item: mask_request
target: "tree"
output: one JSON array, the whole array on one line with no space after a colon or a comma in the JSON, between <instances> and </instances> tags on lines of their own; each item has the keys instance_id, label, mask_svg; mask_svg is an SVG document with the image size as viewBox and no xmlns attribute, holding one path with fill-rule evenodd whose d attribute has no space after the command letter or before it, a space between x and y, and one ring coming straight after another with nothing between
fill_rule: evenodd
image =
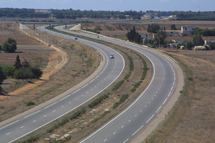
<instances>
[{"instance_id":1,"label":"tree","mask_svg":"<svg viewBox=\"0 0 215 143\"><path fill-rule=\"evenodd\" d=\"M14 65L15 69L20 69L22 66L20 60L19 55L17 55L16 60Z\"/></svg>"},{"instance_id":2,"label":"tree","mask_svg":"<svg viewBox=\"0 0 215 143\"><path fill-rule=\"evenodd\" d=\"M6 77L3 71L2 70L1 66L0 68L0 85L2 84L3 80L7 79L6 78ZM2 91L1 85L0 88L0 94Z\"/></svg>"},{"instance_id":3,"label":"tree","mask_svg":"<svg viewBox=\"0 0 215 143\"><path fill-rule=\"evenodd\" d=\"M204 45L204 41L201 36L202 35L198 34L194 36L193 39L193 45L199 46L200 45Z\"/></svg>"},{"instance_id":4,"label":"tree","mask_svg":"<svg viewBox=\"0 0 215 143\"><path fill-rule=\"evenodd\" d=\"M165 44L165 40L167 37L167 35L165 31L161 30L159 30L155 36L154 42L155 40L156 45L163 44Z\"/></svg>"},{"instance_id":5,"label":"tree","mask_svg":"<svg viewBox=\"0 0 215 143\"><path fill-rule=\"evenodd\" d=\"M142 41L141 35L137 32L136 31L134 26L133 25L133 29L129 30L131 31L126 34L126 35L129 41L139 43L143 42Z\"/></svg>"},{"instance_id":6,"label":"tree","mask_svg":"<svg viewBox=\"0 0 215 143\"><path fill-rule=\"evenodd\" d=\"M8 40L3 43L3 45L2 50L6 52L12 53L15 52L16 48L17 50L17 45L16 41L12 38L8 38Z\"/></svg>"},{"instance_id":7,"label":"tree","mask_svg":"<svg viewBox=\"0 0 215 143\"><path fill-rule=\"evenodd\" d=\"M32 67L30 68L33 74L33 77L31 78L37 78L38 79L42 76L43 72L43 71L38 68L34 67Z\"/></svg>"},{"instance_id":8,"label":"tree","mask_svg":"<svg viewBox=\"0 0 215 143\"><path fill-rule=\"evenodd\" d=\"M147 30L147 32L153 33L157 33L157 32L160 28L160 26L159 25L154 23L155 24L149 24Z\"/></svg>"},{"instance_id":9,"label":"tree","mask_svg":"<svg viewBox=\"0 0 215 143\"><path fill-rule=\"evenodd\" d=\"M171 30L177 30L176 25L174 24L171 25Z\"/></svg>"}]
</instances>

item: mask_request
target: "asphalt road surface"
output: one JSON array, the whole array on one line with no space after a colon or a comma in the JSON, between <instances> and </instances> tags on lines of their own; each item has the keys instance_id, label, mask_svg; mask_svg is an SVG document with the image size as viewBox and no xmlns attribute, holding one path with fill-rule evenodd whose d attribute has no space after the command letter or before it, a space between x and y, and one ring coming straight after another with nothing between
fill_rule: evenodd
<instances>
[{"instance_id":1,"label":"asphalt road surface","mask_svg":"<svg viewBox=\"0 0 215 143\"><path fill-rule=\"evenodd\" d=\"M78 39L79 42L86 44L92 47L101 51L106 55L107 59L107 63L103 71L97 76L88 83L79 89L56 102L52 104L25 117L21 118L14 122L1 128L0 129L0 142L2 143L13 142L30 133L44 126L70 112L88 101L100 93L104 90L116 80L120 75L124 69L125 62L122 56L116 51L106 46L86 40ZM75 40L75 38L70 36L65 35L56 33L51 31L48 31L40 27L39 30L48 32L48 33L61 36L68 39ZM114 55L116 59L109 59L109 55Z\"/></svg>"},{"instance_id":2,"label":"asphalt road surface","mask_svg":"<svg viewBox=\"0 0 215 143\"><path fill-rule=\"evenodd\" d=\"M83 33L78 33L62 29L62 27L57 27L58 30L65 31L75 34L77 34L88 37L97 39L102 40L126 47L136 51L146 56L151 62L153 66L153 77L150 83L146 89L139 97L139 98L120 114L102 127L86 138L80 142L83 143L123 143L128 141L140 130L145 126L152 120L167 101L171 95L173 91L175 84L176 77L174 69L172 65L165 59L161 55L154 51L149 49L149 48L130 43L125 41L113 39L105 36L99 35L99 38L95 35Z\"/></svg>"}]
</instances>

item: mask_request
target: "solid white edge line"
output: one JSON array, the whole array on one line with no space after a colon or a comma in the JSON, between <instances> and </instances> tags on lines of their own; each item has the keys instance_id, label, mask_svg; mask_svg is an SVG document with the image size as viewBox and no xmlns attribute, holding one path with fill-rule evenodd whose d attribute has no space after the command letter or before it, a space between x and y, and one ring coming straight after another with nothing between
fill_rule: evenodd
<instances>
[{"instance_id":1,"label":"solid white edge line","mask_svg":"<svg viewBox=\"0 0 215 143\"><path fill-rule=\"evenodd\" d=\"M11 123L1 128L0 129L1 130L5 128L14 124L18 122L19 120L16 121Z\"/></svg>"},{"instance_id":2,"label":"solid white edge line","mask_svg":"<svg viewBox=\"0 0 215 143\"><path fill-rule=\"evenodd\" d=\"M137 132L139 132L144 126L143 124L139 129L132 134L133 137Z\"/></svg>"},{"instance_id":3,"label":"solid white edge line","mask_svg":"<svg viewBox=\"0 0 215 143\"><path fill-rule=\"evenodd\" d=\"M156 112L157 114L158 112L162 107L161 105Z\"/></svg>"},{"instance_id":4,"label":"solid white edge line","mask_svg":"<svg viewBox=\"0 0 215 143\"><path fill-rule=\"evenodd\" d=\"M165 104L168 98L167 97L163 103L163 106Z\"/></svg>"},{"instance_id":5,"label":"solid white edge line","mask_svg":"<svg viewBox=\"0 0 215 143\"><path fill-rule=\"evenodd\" d=\"M123 143L126 143L129 139L130 138L126 139Z\"/></svg>"},{"instance_id":6,"label":"solid white edge line","mask_svg":"<svg viewBox=\"0 0 215 143\"><path fill-rule=\"evenodd\" d=\"M146 123L148 123L154 116L153 114L147 121Z\"/></svg>"}]
</instances>

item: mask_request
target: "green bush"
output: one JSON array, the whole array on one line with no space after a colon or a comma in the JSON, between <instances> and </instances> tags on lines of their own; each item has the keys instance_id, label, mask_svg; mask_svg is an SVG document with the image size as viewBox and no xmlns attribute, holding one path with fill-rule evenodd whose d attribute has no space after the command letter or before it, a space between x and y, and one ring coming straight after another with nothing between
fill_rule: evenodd
<instances>
[{"instance_id":1,"label":"green bush","mask_svg":"<svg viewBox=\"0 0 215 143\"><path fill-rule=\"evenodd\" d=\"M62 121L55 125L51 128L47 130L47 134L48 133L54 132L53 131L61 126L65 125L68 121L69 123L69 120L65 118L65 119L62 120Z\"/></svg>"},{"instance_id":2,"label":"green bush","mask_svg":"<svg viewBox=\"0 0 215 143\"><path fill-rule=\"evenodd\" d=\"M25 105L27 106L31 106L36 104L33 102L29 102Z\"/></svg>"},{"instance_id":3,"label":"green bush","mask_svg":"<svg viewBox=\"0 0 215 143\"><path fill-rule=\"evenodd\" d=\"M96 99L92 102L89 104L87 105L91 108L92 108L100 103L105 99L109 97L106 93L105 95L101 96L100 97Z\"/></svg>"},{"instance_id":4,"label":"green bush","mask_svg":"<svg viewBox=\"0 0 215 143\"><path fill-rule=\"evenodd\" d=\"M127 94L123 95L121 96L123 97L121 97L119 102L116 102L113 106L114 110L115 109L129 97L129 95Z\"/></svg>"},{"instance_id":5,"label":"green bush","mask_svg":"<svg viewBox=\"0 0 215 143\"><path fill-rule=\"evenodd\" d=\"M6 65L2 67L2 69L5 75L8 76L13 76L15 69L15 67Z\"/></svg>"},{"instance_id":6,"label":"green bush","mask_svg":"<svg viewBox=\"0 0 215 143\"><path fill-rule=\"evenodd\" d=\"M126 80L130 77L131 73L131 71L126 75L125 75L124 79Z\"/></svg>"},{"instance_id":7,"label":"green bush","mask_svg":"<svg viewBox=\"0 0 215 143\"><path fill-rule=\"evenodd\" d=\"M77 118L86 112L86 110L87 109L83 108L81 110L74 113L70 118L70 120L76 119Z\"/></svg>"},{"instance_id":8,"label":"green bush","mask_svg":"<svg viewBox=\"0 0 215 143\"><path fill-rule=\"evenodd\" d=\"M118 88L126 81L122 80L120 81L115 85L114 86L112 89L112 91L114 91L118 89Z\"/></svg>"},{"instance_id":9,"label":"green bush","mask_svg":"<svg viewBox=\"0 0 215 143\"><path fill-rule=\"evenodd\" d=\"M36 67L30 67L30 71L31 70L33 74L32 73L32 78L37 78L38 79L42 76L43 72L42 70Z\"/></svg>"},{"instance_id":10,"label":"green bush","mask_svg":"<svg viewBox=\"0 0 215 143\"><path fill-rule=\"evenodd\" d=\"M13 75L14 78L19 79L28 79L32 78L33 74L31 70L29 68L25 68L23 67L19 69L16 69Z\"/></svg>"},{"instance_id":11,"label":"green bush","mask_svg":"<svg viewBox=\"0 0 215 143\"><path fill-rule=\"evenodd\" d=\"M33 136L31 137L25 141L21 141L18 143L32 143L38 140L39 138L39 136Z\"/></svg>"}]
</instances>

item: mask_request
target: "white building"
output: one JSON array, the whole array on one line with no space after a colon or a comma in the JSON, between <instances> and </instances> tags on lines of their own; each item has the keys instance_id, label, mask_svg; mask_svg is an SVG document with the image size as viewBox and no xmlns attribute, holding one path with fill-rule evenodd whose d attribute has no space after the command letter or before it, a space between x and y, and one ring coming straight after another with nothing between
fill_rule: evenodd
<instances>
[{"instance_id":1,"label":"white building","mask_svg":"<svg viewBox=\"0 0 215 143\"><path fill-rule=\"evenodd\" d=\"M193 31L198 27L181 27L181 33L184 34L190 34L188 35L193 34Z\"/></svg>"}]
</instances>

